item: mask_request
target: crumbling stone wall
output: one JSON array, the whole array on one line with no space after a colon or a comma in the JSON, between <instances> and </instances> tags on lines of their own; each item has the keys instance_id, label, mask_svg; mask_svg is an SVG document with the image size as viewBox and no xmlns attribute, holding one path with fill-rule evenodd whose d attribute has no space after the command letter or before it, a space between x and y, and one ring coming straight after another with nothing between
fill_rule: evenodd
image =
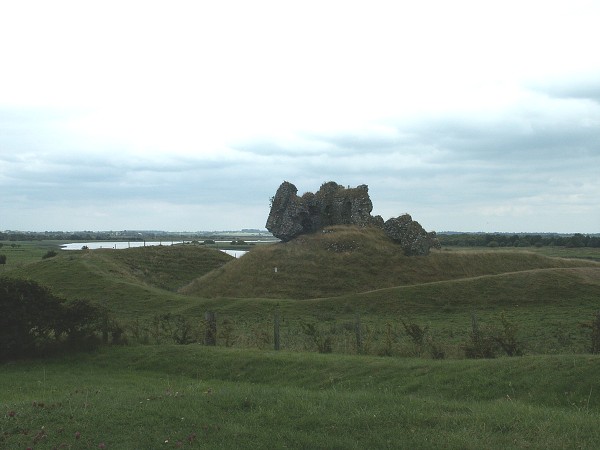
<instances>
[{"instance_id":1,"label":"crumbling stone wall","mask_svg":"<svg viewBox=\"0 0 600 450\"><path fill-rule=\"evenodd\" d=\"M440 248L440 244L436 236L436 232L427 232L418 222L413 220L409 214L404 214L396 218L391 218L384 223L383 228L389 238L400 244L404 250L405 254L410 255L425 255L429 253L430 248Z\"/></svg>"},{"instance_id":2,"label":"crumbling stone wall","mask_svg":"<svg viewBox=\"0 0 600 450\"><path fill-rule=\"evenodd\" d=\"M274 236L284 241L288 241L302 234L311 233L328 226L337 225L377 226L382 228L391 239L401 245L405 253L409 255L427 255L431 247L440 246L434 233L428 233L415 221L407 214L385 221L379 216L370 216L373 206L368 193L368 185L360 185L355 188L346 188L334 182L324 183L316 193L308 192L299 197L296 186L284 180L272 200L271 208L266 227Z\"/></svg>"},{"instance_id":3,"label":"crumbling stone wall","mask_svg":"<svg viewBox=\"0 0 600 450\"><path fill-rule=\"evenodd\" d=\"M295 185L286 181L281 184L272 200L271 209L266 226L272 234L286 242L302 234L310 233L331 225L338 225L343 224L365 226L374 222L370 214L372 210L372 205L368 192L368 186L362 185L355 188L346 188L334 182L324 183L316 193L307 192L301 198L297 194L297 189Z\"/></svg>"}]
</instances>

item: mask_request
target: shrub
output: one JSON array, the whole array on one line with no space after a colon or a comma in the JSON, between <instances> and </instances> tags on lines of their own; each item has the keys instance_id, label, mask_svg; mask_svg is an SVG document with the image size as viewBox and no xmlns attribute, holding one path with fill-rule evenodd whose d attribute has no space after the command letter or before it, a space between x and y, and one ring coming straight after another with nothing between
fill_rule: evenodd
<instances>
[{"instance_id":1,"label":"shrub","mask_svg":"<svg viewBox=\"0 0 600 450\"><path fill-rule=\"evenodd\" d=\"M199 341L197 326L196 328L189 319L181 315L173 316L174 327L173 325L172 336L173 340L176 344L185 345Z\"/></svg>"},{"instance_id":2,"label":"shrub","mask_svg":"<svg viewBox=\"0 0 600 450\"><path fill-rule=\"evenodd\" d=\"M99 335L102 335L102 339L104 343L108 343L108 334L112 331L119 335L116 323L110 318L107 310L101 306L93 304L85 300L76 300L63 303L63 313L60 318L57 331L61 334L65 334L69 347L80 349L94 349L100 342Z\"/></svg>"},{"instance_id":3,"label":"shrub","mask_svg":"<svg viewBox=\"0 0 600 450\"><path fill-rule=\"evenodd\" d=\"M493 338L496 342L508 356L522 356L524 352L522 345L517 338L518 326L507 319L504 312L501 312L499 320L500 324L500 328L496 330L493 335Z\"/></svg>"},{"instance_id":4,"label":"shrub","mask_svg":"<svg viewBox=\"0 0 600 450\"><path fill-rule=\"evenodd\" d=\"M309 337L312 343L316 346L319 353L329 353L333 352L332 343L333 345L332 338L330 335L325 336L323 332L313 323L300 322L300 324L304 333Z\"/></svg>"},{"instance_id":5,"label":"shrub","mask_svg":"<svg viewBox=\"0 0 600 450\"><path fill-rule=\"evenodd\" d=\"M7 259L6 255L0 255L0 264L4 265L5 264Z\"/></svg>"},{"instance_id":6,"label":"shrub","mask_svg":"<svg viewBox=\"0 0 600 450\"><path fill-rule=\"evenodd\" d=\"M65 343L70 347L89 348L99 343L98 333L108 333L111 322L105 310L84 300L69 302L52 294L48 289L32 281L0 278L0 360L13 359L26 356L35 356L53 348L59 348ZM115 326L111 325L113 330L118 331Z\"/></svg>"},{"instance_id":7,"label":"shrub","mask_svg":"<svg viewBox=\"0 0 600 450\"><path fill-rule=\"evenodd\" d=\"M18 280L3 278L0 282L0 360L12 359L23 356L29 356L46 348L56 338L58 326L62 312L62 300L55 296L46 288L32 281Z\"/></svg>"},{"instance_id":8,"label":"shrub","mask_svg":"<svg viewBox=\"0 0 600 450\"><path fill-rule=\"evenodd\" d=\"M588 323L581 324L582 327L587 328L591 330L590 340L590 344L588 349L591 353L596 354L600 354L600 311L597 311L592 321Z\"/></svg>"},{"instance_id":9,"label":"shrub","mask_svg":"<svg viewBox=\"0 0 600 450\"><path fill-rule=\"evenodd\" d=\"M495 358L497 350L497 343L488 329L484 328L480 328L474 311L471 316L471 331L469 336L469 340L464 346L464 350L466 358Z\"/></svg>"},{"instance_id":10,"label":"shrub","mask_svg":"<svg viewBox=\"0 0 600 450\"><path fill-rule=\"evenodd\" d=\"M425 341L425 337L428 331L428 326L422 327L415 323L411 322L407 323L402 319L401 320L406 333L411 339L414 344L419 347L422 347Z\"/></svg>"},{"instance_id":11,"label":"shrub","mask_svg":"<svg viewBox=\"0 0 600 450\"><path fill-rule=\"evenodd\" d=\"M46 259L51 258L57 256L57 252L53 250L48 250L47 253L42 256L42 259Z\"/></svg>"},{"instance_id":12,"label":"shrub","mask_svg":"<svg viewBox=\"0 0 600 450\"><path fill-rule=\"evenodd\" d=\"M441 345L436 341L434 340L432 335L428 335L426 339L426 347L428 352L433 359L445 359L446 355L445 351Z\"/></svg>"}]
</instances>

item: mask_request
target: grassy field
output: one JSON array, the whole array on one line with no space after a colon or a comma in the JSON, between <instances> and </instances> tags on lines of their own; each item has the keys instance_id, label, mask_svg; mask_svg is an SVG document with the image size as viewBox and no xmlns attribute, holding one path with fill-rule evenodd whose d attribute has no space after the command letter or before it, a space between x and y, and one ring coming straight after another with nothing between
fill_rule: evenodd
<instances>
[{"instance_id":1,"label":"grassy field","mask_svg":"<svg viewBox=\"0 0 600 450\"><path fill-rule=\"evenodd\" d=\"M97 353L31 362L22 362L1 366L0 385L2 412L1 448L107 448L111 449L206 448L491 448L596 448L600 442L600 392L597 381L600 358L584 356L553 356L473 361L444 361L329 355L167 345L159 346L108 348Z\"/></svg>"},{"instance_id":2,"label":"grassy field","mask_svg":"<svg viewBox=\"0 0 600 450\"><path fill-rule=\"evenodd\" d=\"M21 268L27 265L38 261L49 251L59 251L62 242L56 241L20 241L16 242L0 241L0 254L7 256L6 265L0 265L0 275L14 268Z\"/></svg>"},{"instance_id":3,"label":"grassy field","mask_svg":"<svg viewBox=\"0 0 600 450\"><path fill-rule=\"evenodd\" d=\"M425 257L406 257L374 230L337 227L287 243L256 246L244 258L234 259L214 249L196 245L152 247L122 250L62 251L54 258L40 258L58 243L20 243L0 249L8 260L0 275L35 279L66 299L84 298L106 306L124 327L130 345L105 347L98 352L3 364L0 371L1 448L149 448L599 448L600 386L597 381L600 357L586 354L590 345L590 330L584 326L600 308L600 265L591 249L443 249ZM499 333L508 322L526 356L479 360L464 359L475 317L482 332ZM174 345L162 328L165 315L183 316L200 341L205 331L204 314L208 309L217 313L217 347ZM402 322L424 330L424 341L419 344L409 335ZM274 315L280 318L281 351L274 352ZM446 359L436 360L432 348L441 352ZM357 324L362 343L357 344Z\"/></svg>"},{"instance_id":4,"label":"grassy field","mask_svg":"<svg viewBox=\"0 0 600 450\"><path fill-rule=\"evenodd\" d=\"M203 315L208 309L217 313L219 343L241 347L273 348L273 318L277 311L281 317L281 339L283 348L296 351L317 350L320 341L327 340L333 352L356 353L355 324L360 321L364 343L361 351L376 355L410 356L423 353L406 334L401 321L413 323L428 329L428 338L440 346L448 357L462 357L465 341L469 339L473 313L484 328L498 328L502 314L518 328L517 336L528 354L582 353L589 345L589 330L582 327L600 308L600 264L590 260L550 257L531 251L498 249L437 251L426 257L407 257L375 230L337 227L330 232L313 235L289 243L258 246L237 260L215 250L201 246L171 246L128 249L60 252L59 256L11 269L13 276L28 277L51 287L56 293L67 298L84 298L106 305L124 325L134 324L136 339L143 342L165 341L148 326L158 315L177 314L192 322L198 334L203 334ZM313 335L307 335L307 326L312 326Z\"/></svg>"}]
</instances>

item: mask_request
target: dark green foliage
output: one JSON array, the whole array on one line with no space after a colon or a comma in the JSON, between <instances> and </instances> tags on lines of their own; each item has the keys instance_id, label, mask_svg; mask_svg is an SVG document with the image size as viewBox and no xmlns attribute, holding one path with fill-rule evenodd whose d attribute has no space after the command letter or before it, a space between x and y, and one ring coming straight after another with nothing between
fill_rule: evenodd
<instances>
[{"instance_id":1,"label":"dark green foliage","mask_svg":"<svg viewBox=\"0 0 600 450\"><path fill-rule=\"evenodd\" d=\"M139 343L146 344L160 344L173 343L183 345L200 342L200 334L199 323L195 323L191 318L180 315L167 314L156 314L147 322L142 322L138 320L131 321L128 328L131 337Z\"/></svg>"},{"instance_id":2,"label":"dark green foliage","mask_svg":"<svg viewBox=\"0 0 600 450\"><path fill-rule=\"evenodd\" d=\"M98 343L97 335L101 332L108 333L108 316L106 311L84 300L68 302L54 295L46 288L32 281L3 278L0 281L0 360L5 360L42 354L48 350L60 348L62 344L66 344L71 348L87 348Z\"/></svg>"},{"instance_id":3,"label":"dark green foliage","mask_svg":"<svg viewBox=\"0 0 600 450\"><path fill-rule=\"evenodd\" d=\"M497 351L497 343L492 334L486 327L482 328L480 327L475 313L473 312L471 316L471 331L469 337L469 341L464 345L465 357L474 359L483 358L495 358Z\"/></svg>"},{"instance_id":4,"label":"dark green foliage","mask_svg":"<svg viewBox=\"0 0 600 450\"><path fill-rule=\"evenodd\" d=\"M173 318L174 325L173 330L173 339L176 344L184 345L192 343L197 341L197 334L196 329L190 319L180 315L178 315Z\"/></svg>"},{"instance_id":5,"label":"dark green foliage","mask_svg":"<svg viewBox=\"0 0 600 450\"><path fill-rule=\"evenodd\" d=\"M6 264L6 259L7 259L6 255L0 255L0 264Z\"/></svg>"},{"instance_id":6,"label":"dark green foliage","mask_svg":"<svg viewBox=\"0 0 600 450\"><path fill-rule=\"evenodd\" d=\"M83 349L91 349L96 347L99 343L99 335L102 335L102 341L107 344L109 332L113 337L113 341L118 341L122 333L122 329L118 325L115 320L111 318L108 311L104 308L98 305L93 304L85 300L74 300L63 304L63 312L59 327L58 332L65 335L67 340L68 345L72 348Z\"/></svg>"},{"instance_id":7,"label":"dark green foliage","mask_svg":"<svg viewBox=\"0 0 600 450\"><path fill-rule=\"evenodd\" d=\"M413 322L407 322L402 319L400 319L406 333L410 338L416 349L416 354L420 355L425 351L434 359L445 359L446 354L442 346L434 339L432 334L428 325L421 326Z\"/></svg>"},{"instance_id":8,"label":"dark green foliage","mask_svg":"<svg viewBox=\"0 0 600 450\"><path fill-rule=\"evenodd\" d=\"M508 356L522 356L524 352L521 342L517 338L518 326L514 323L508 320L504 312L501 312L499 320L501 327L494 332L493 338L502 349Z\"/></svg>"},{"instance_id":9,"label":"dark green foliage","mask_svg":"<svg viewBox=\"0 0 600 450\"><path fill-rule=\"evenodd\" d=\"M492 358L496 357L499 351L503 351L508 356L522 356L524 353L523 345L517 337L518 326L512 322L508 320L503 311L498 318L499 326L493 327L481 327L478 322L475 312L472 312L471 319L471 331L469 337L469 341L464 345L465 356L468 358Z\"/></svg>"},{"instance_id":10,"label":"dark green foliage","mask_svg":"<svg viewBox=\"0 0 600 450\"><path fill-rule=\"evenodd\" d=\"M57 252L53 250L48 250L42 257L42 259L46 259L51 258L57 256Z\"/></svg>"},{"instance_id":11,"label":"dark green foliage","mask_svg":"<svg viewBox=\"0 0 600 450\"><path fill-rule=\"evenodd\" d=\"M308 336L311 342L316 346L319 353L332 353L333 350L332 345L333 344L331 335L326 335L316 324L308 322L301 322L300 324L304 333Z\"/></svg>"},{"instance_id":12,"label":"dark green foliage","mask_svg":"<svg viewBox=\"0 0 600 450\"><path fill-rule=\"evenodd\" d=\"M582 327L590 329L591 332L590 337L589 351L593 354L600 354L600 311L597 311L594 318L591 322L582 324Z\"/></svg>"},{"instance_id":13,"label":"dark green foliage","mask_svg":"<svg viewBox=\"0 0 600 450\"><path fill-rule=\"evenodd\" d=\"M46 288L32 281L3 278L0 281L0 360L12 359L18 357L31 355L45 349L54 339L60 326L61 318L63 313L62 300L56 297Z\"/></svg>"},{"instance_id":14,"label":"dark green foliage","mask_svg":"<svg viewBox=\"0 0 600 450\"><path fill-rule=\"evenodd\" d=\"M571 235L562 235L551 233L543 235L520 234L480 233L469 233L447 234L437 234L438 239L443 246L482 247L529 247L564 246L570 248L596 248L600 247L600 236L596 235L585 235L578 233Z\"/></svg>"},{"instance_id":15,"label":"dark green foliage","mask_svg":"<svg viewBox=\"0 0 600 450\"><path fill-rule=\"evenodd\" d=\"M401 320L403 325L406 333L411 339L414 344L419 347L422 347L425 341L425 338L428 330L428 326L422 327L415 323L410 322L406 323L402 318Z\"/></svg>"},{"instance_id":16,"label":"dark green foliage","mask_svg":"<svg viewBox=\"0 0 600 450\"><path fill-rule=\"evenodd\" d=\"M427 350L430 355L432 359L446 359L446 353L442 346L436 341L435 341L431 335L427 336L426 346Z\"/></svg>"}]
</instances>

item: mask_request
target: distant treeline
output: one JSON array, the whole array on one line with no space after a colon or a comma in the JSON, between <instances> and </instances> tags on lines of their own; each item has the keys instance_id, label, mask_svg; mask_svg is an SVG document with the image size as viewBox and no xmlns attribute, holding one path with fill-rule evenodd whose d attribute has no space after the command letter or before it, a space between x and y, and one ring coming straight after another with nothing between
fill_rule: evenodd
<instances>
[{"instance_id":1,"label":"distant treeline","mask_svg":"<svg viewBox=\"0 0 600 450\"><path fill-rule=\"evenodd\" d=\"M58 232L0 232L0 241L21 241L44 240L83 240L87 241L100 240L118 240L123 237L115 234L99 232L79 232L75 233L71 232ZM130 238L132 240L142 240L138 235Z\"/></svg>"},{"instance_id":2,"label":"distant treeline","mask_svg":"<svg viewBox=\"0 0 600 450\"><path fill-rule=\"evenodd\" d=\"M156 231L116 231L108 232L88 231L72 232L56 231L34 232L12 231L0 232L0 241L21 241L58 240L62 241L66 240L79 241L132 241L155 240L203 240L208 238L215 239L227 239L233 236L238 236L241 232L209 232L187 233ZM258 232L266 238L272 237L267 231ZM243 230L240 234L254 232L254 230Z\"/></svg>"},{"instance_id":3,"label":"distant treeline","mask_svg":"<svg viewBox=\"0 0 600 450\"><path fill-rule=\"evenodd\" d=\"M515 234L493 233L462 233L444 234L440 233L437 236L442 246L481 247L528 247L559 246L571 248L591 247L600 248L600 236L596 235L586 235L578 233L573 235L545 234Z\"/></svg>"}]
</instances>

